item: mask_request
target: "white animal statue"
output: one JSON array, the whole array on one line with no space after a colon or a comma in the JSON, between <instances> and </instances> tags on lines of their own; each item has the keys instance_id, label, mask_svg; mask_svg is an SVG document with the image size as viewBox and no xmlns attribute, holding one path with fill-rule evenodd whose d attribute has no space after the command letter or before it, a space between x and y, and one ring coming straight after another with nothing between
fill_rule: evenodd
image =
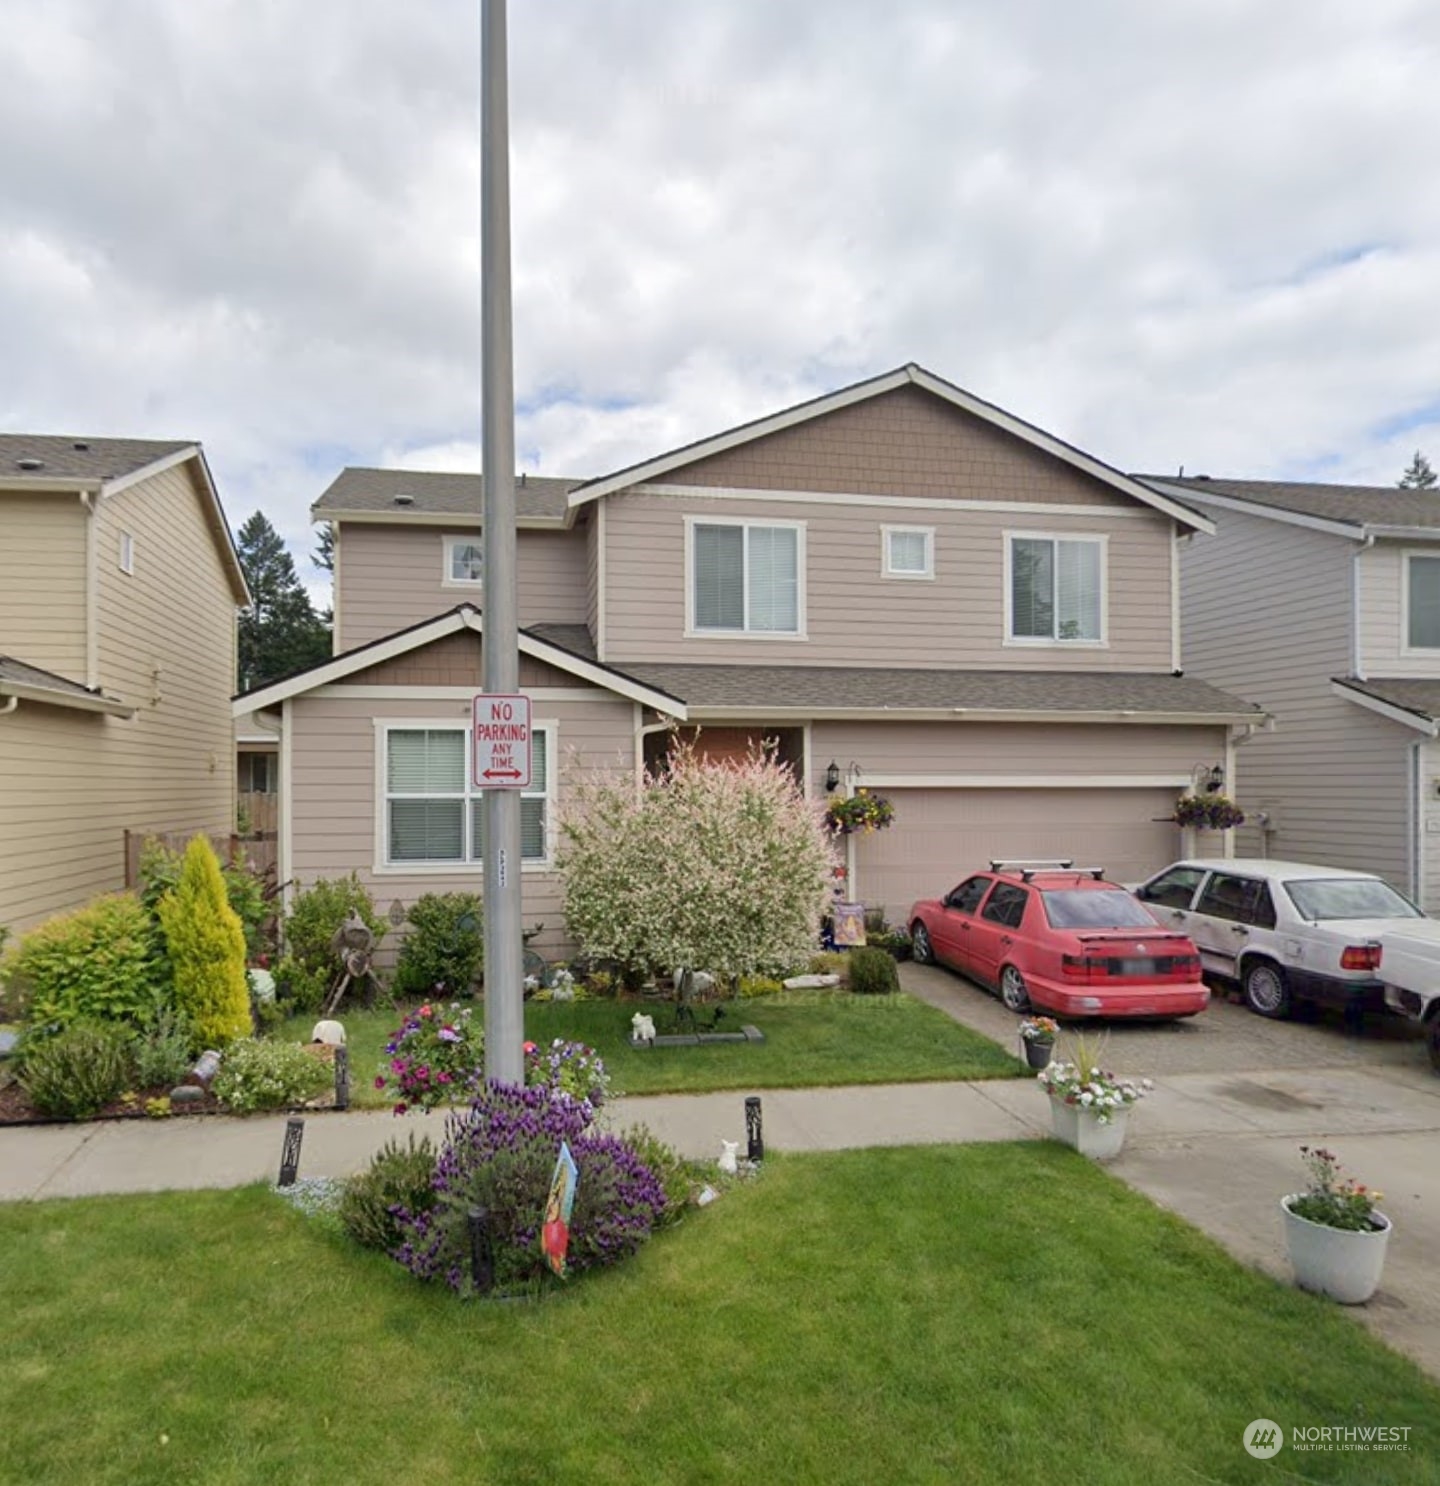
<instances>
[{"instance_id":1,"label":"white animal statue","mask_svg":"<svg viewBox=\"0 0 1440 1486\"><path fill-rule=\"evenodd\" d=\"M656 1035L653 1017L645 1014L637 1013L632 1017L632 1039L637 1042L646 1041L653 1041Z\"/></svg>"},{"instance_id":2,"label":"white animal statue","mask_svg":"<svg viewBox=\"0 0 1440 1486\"><path fill-rule=\"evenodd\" d=\"M317 1021L312 1032L311 1041L336 1046L345 1046L347 1040L345 1030L341 1022L331 1019Z\"/></svg>"},{"instance_id":3,"label":"white animal statue","mask_svg":"<svg viewBox=\"0 0 1440 1486\"><path fill-rule=\"evenodd\" d=\"M720 1171L727 1174L736 1174L738 1170L737 1154L738 1148L738 1142L721 1140L722 1150L717 1163Z\"/></svg>"}]
</instances>

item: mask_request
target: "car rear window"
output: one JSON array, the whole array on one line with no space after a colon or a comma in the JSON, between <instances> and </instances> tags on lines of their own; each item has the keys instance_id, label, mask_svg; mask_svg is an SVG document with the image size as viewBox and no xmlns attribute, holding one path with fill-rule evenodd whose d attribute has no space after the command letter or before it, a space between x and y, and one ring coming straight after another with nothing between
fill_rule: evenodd
<instances>
[{"instance_id":1,"label":"car rear window","mask_svg":"<svg viewBox=\"0 0 1440 1486\"><path fill-rule=\"evenodd\" d=\"M1134 927L1155 928L1155 918L1127 891L1072 890L1042 891L1041 896L1048 922L1052 928L1067 929Z\"/></svg>"},{"instance_id":2,"label":"car rear window","mask_svg":"<svg viewBox=\"0 0 1440 1486\"><path fill-rule=\"evenodd\" d=\"M1416 907L1381 879L1362 879L1324 878L1284 882L1284 888L1301 917L1315 921L1326 920L1425 916Z\"/></svg>"}]
</instances>

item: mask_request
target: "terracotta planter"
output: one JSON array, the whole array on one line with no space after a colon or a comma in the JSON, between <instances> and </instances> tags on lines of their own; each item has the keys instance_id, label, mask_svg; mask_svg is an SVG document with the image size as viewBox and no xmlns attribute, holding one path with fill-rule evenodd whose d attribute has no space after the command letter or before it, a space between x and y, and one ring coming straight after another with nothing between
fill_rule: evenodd
<instances>
[{"instance_id":1,"label":"terracotta planter","mask_svg":"<svg viewBox=\"0 0 1440 1486\"><path fill-rule=\"evenodd\" d=\"M1102 1124L1097 1114L1084 1106L1066 1103L1052 1096L1050 1100L1054 1134L1056 1138L1086 1156L1099 1161L1111 1160L1120 1154L1124 1141L1129 1108L1111 1111L1109 1120Z\"/></svg>"},{"instance_id":2,"label":"terracotta planter","mask_svg":"<svg viewBox=\"0 0 1440 1486\"><path fill-rule=\"evenodd\" d=\"M1371 1298L1380 1284L1391 1226L1390 1220L1378 1212L1372 1215L1377 1227L1358 1231L1341 1230L1311 1221L1289 1211L1299 1193L1281 1199L1287 1249L1298 1287L1323 1294L1343 1304L1362 1304Z\"/></svg>"},{"instance_id":3,"label":"terracotta planter","mask_svg":"<svg viewBox=\"0 0 1440 1486\"><path fill-rule=\"evenodd\" d=\"M1054 1049L1054 1042L1022 1039L1026 1063L1030 1069L1038 1071L1048 1066L1052 1060Z\"/></svg>"}]
</instances>

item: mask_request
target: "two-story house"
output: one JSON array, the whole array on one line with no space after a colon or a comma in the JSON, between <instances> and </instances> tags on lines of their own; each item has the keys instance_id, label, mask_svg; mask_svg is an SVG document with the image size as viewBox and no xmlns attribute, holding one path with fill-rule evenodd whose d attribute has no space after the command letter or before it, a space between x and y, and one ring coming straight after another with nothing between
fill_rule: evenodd
<instances>
[{"instance_id":1,"label":"two-story house","mask_svg":"<svg viewBox=\"0 0 1440 1486\"><path fill-rule=\"evenodd\" d=\"M1440 911L1440 596L1440 494L1421 490L1198 478L1144 478L1150 489L1200 507L1216 524L1215 536L1186 545L1182 559L1182 618L1187 666L1202 678L1257 700L1275 719L1275 732L1255 738L1245 750L1242 804L1248 821L1236 834L1240 852L1374 871L1433 911Z\"/></svg>"},{"instance_id":2,"label":"two-story house","mask_svg":"<svg viewBox=\"0 0 1440 1486\"><path fill-rule=\"evenodd\" d=\"M200 446L193 443L0 435L0 923L15 930L125 883L125 832L229 832L233 827L234 756L230 702L235 673L235 612L249 600L231 535Z\"/></svg>"},{"instance_id":3,"label":"two-story house","mask_svg":"<svg viewBox=\"0 0 1440 1486\"><path fill-rule=\"evenodd\" d=\"M557 816L578 770L619 769L638 775L676 729L701 729L702 748L731 752L752 737L773 738L812 794L863 785L886 794L897 812L889 831L848 839L853 895L895 918L991 857L1071 857L1128 878L1165 864L1179 847L1172 804L1200 769L1232 771L1235 742L1264 719L1257 708L1180 673L1178 540L1212 526L1205 516L912 365L591 481L519 478L518 563L523 688L531 695L538 736L534 784L523 800L525 918L563 940L562 890L553 869ZM335 530L335 658L236 701L281 728L281 880L358 871L383 905L478 882L480 799L469 784L467 716L481 677L480 477L346 469L313 508Z\"/></svg>"}]
</instances>

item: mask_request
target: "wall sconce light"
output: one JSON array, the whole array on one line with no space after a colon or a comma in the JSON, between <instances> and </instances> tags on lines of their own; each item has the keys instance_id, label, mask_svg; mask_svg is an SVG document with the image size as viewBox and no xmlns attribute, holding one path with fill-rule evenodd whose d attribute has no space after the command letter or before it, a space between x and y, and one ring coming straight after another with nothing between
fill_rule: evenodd
<instances>
[{"instance_id":1,"label":"wall sconce light","mask_svg":"<svg viewBox=\"0 0 1440 1486\"><path fill-rule=\"evenodd\" d=\"M1207 793L1218 793L1223 787L1225 780L1224 768L1218 763L1210 769L1205 777L1205 789Z\"/></svg>"},{"instance_id":2,"label":"wall sconce light","mask_svg":"<svg viewBox=\"0 0 1440 1486\"><path fill-rule=\"evenodd\" d=\"M836 761L832 759L825 771L824 782L827 793L834 793L838 788L841 776L840 770Z\"/></svg>"}]
</instances>

